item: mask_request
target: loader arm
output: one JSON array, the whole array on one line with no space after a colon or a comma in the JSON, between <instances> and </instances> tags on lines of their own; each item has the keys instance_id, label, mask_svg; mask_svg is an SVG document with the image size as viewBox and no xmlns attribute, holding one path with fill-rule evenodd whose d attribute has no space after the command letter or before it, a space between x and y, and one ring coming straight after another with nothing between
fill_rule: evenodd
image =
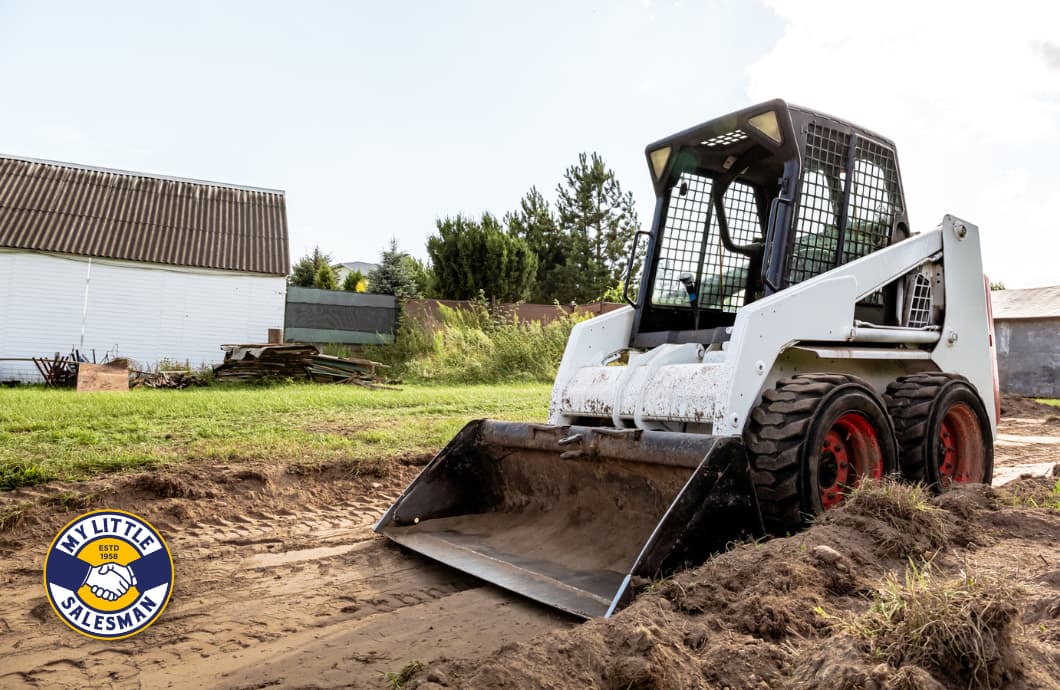
<instances>
[{"instance_id":1,"label":"loader arm","mask_svg":"<svg viewBox=\"0 0 1060 690\"><path fill-rule=\"evenodd\" d=\"M763 388L777 378L774 365L784 350L800 342L847 344L886 343L910 346L932 344L931 361L942 371L959 371L975 385L984 401L993 398L993 374L989 343L991 325L987 317L978 227L948 214L939 226L754 303L739 311L729 346L732 356L729 373L724 377L732 383L725 406L714 410L715 435L740 435L750 410L759 401ZM945 263L945 292L962 298L948 301L944 324L936 330L864 327L854 323L854 304L941 253ZM992 406L988 406L992 430L996 434L997 419Z\"/></svg>"}]
</instances>

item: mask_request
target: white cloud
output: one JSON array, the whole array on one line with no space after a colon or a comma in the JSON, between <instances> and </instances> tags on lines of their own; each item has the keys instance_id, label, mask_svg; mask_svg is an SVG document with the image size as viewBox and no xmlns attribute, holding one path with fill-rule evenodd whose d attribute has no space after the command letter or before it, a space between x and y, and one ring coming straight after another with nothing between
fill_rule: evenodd
<instances>
[{"instance_id":1,"label":"white cloud","mask_svg":"<svg viewBox=\"0 0 1060 690\"><path fill-rule=\"evenodd\" d=\"M980 9L968 3L898 1L875 6L828 0L811 4L789 0L766 1L787 24L784 35L769 54L748 68L751 97L771 98L778 90L809 105L847 112L849 117L873 121L913 124L930 133L963 140L1010 141L1028 140L1048 132L1055 121L1060 95L1060 72L1051 68L1049 32L1056 34L1060 21L1060 5L1037 2L1008 2L1002 12L998 5L982 5Z\"/></svg>"},{"instance_id":2,"label":"white cloud","mask_svg":"<svg viewBox=\"0 0 1060 690\"><path fill-rule=\"evenodd\" d=\"M910 215L915 227L933 226L947 211L977 223L983 228L987 269L1011 286L1028 286L1031 281L1060 283L1060 271L1052 267L1040 243L1060 236L1060 214L1038 215L1042 200L1060 188L1060 172L1053 163L1060 155L1060 42L1060 4L1019 1L996 4L897 1L870 5L829 0L811 3L788 0L765 0L786 25L783 35L767 54L748 67L748 94L754 102L778 96L861 124L894 140L898 146Z\"/></svg>"}]
</instances>

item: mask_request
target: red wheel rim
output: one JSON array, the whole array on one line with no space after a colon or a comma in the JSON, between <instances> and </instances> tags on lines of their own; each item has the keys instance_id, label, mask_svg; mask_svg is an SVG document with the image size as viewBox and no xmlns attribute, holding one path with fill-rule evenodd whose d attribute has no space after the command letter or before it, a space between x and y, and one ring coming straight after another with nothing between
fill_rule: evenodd
<instances>
[{"instance_id":1,"label":"red wheel rim","mask_svg":"<svg viewBox=\"0 0 1060 690\"><path fill-rule=\"evenodd\" d=\"M847 493L865 477L881 479L883 475L883 458L876 429L865 417L857 413L851 412L840 416L826 434L821 446L818 464L818 479L821 503L824 509L828 510L841 502Z\"/></svg>"},{"instance_id":2,"label":"red wheel rim","mask_svg":"<svg viewBox=\"0 0 1060 690\"><path fill-rule=\"evenodd\" d=\"M938 469L940 488L945 489L954 483L982 482L985 476L986 453L978 417L968 404L958 403L948 409L939 428Z\"/></svg>"}]
</instances>

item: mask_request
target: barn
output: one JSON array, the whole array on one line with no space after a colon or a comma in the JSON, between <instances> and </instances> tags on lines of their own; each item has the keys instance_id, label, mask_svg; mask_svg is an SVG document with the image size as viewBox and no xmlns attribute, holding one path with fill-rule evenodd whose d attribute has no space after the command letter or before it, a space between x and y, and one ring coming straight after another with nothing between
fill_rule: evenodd
<instances>
[{"instance_id":1,"label":"barn","mask_svg":"<svg viewBox=\"0 0 1060 690\"><path fill-rule=\"evenodd\" d=\"M70 353L75 347L87 358L125 357L145 367L167 360L199 366L221 360L220 344L267 342L269 328L283 329L289 251L285 199L283 191L153 175L0 155L0 381L38 379L36 367L24 358Z\"/></svg>"},{"instance_id":2,"label":"barn","mask_svg":"<svg viewBox=\"0 0 1060 690\"><path fill-rule=\"evenodd\" d=\"M1002 392L1026 396L1060 398L1060 285L1029 289L1008 289L991 292L996 339L1000 387Z\"/></svg>"}]
</instances>

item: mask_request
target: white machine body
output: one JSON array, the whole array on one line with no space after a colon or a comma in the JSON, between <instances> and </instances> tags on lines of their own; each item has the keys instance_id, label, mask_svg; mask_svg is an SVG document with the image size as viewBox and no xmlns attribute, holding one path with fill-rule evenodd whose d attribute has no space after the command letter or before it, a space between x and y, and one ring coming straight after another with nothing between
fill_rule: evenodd
<instances>
[{"instance_id":1,"label":"white machine body","mask_svg":"<svg viewBox=\"0 0 1060 690\"><path fill-rule=\"evenodd\" d=\"M588 418L609 420L613 427L739 436L752 409L759 403L763 391L780 379L797 373L832 372L856 374L881 392L899 375L927 371L960 372L974 385L986 407L995 438L998 403L992 324L988 315L989 292L984 283L978 227L948 214L937 228L914 236L739 308L729 341L712 347L695 344L665 344L640 353L629 349L635 309L627 306L574 326L553 389L548 422L559 426ZM856 302L905 274L932 263L941 265L946 299L943 324L917 328L883 327L854 321ZM615 361L628 352L628 363L623 367Z\"/></svg>"}]
</instances>

